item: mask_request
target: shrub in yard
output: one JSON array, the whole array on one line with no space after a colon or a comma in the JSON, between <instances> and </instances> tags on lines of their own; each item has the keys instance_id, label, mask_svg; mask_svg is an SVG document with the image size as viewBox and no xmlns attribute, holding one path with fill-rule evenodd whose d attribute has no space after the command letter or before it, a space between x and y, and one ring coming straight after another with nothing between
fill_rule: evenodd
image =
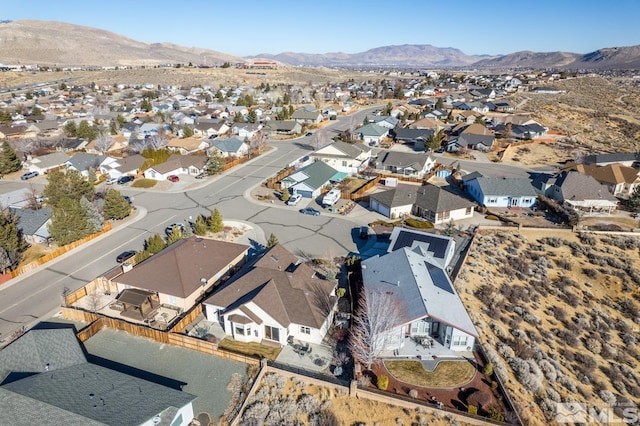
<instances>
[{"instance_id":1,"label":"shrub in yard","mask_svg":"<svg viewBox=\"0 0 640 426\"><path fill-rule=\"evenodd\" d=\"M421 229L430 229L434 227L434 226L431 222L422 220L419 220L411 218L407 218L406 220L405 218L405 224L411 227Z\"/></svg>"},{"instance_id":2,"label":"shrub in yard","mask_svg":"<svg viewBox=\"0 0 640 426\"><path fill-rule=\"evenodd\" d=\"M483 373L486 377L491 377L491 376L493 373L494 367L493 369L493 364L490 362L489 362L484 366Z\"/></svg>"},{"instance_id":3,"label":"shrub in yard","mask_svg":"<svg viewBox=\"0 0 640 426\"><path fill-rule=\"evenodd\" d=\"M488 220L499 221L499 218L496 216L491 214L484 217Z\"/></svg>"},{"instance_id":4,"label":"shrub in yard","mask_svg":"<svg viewBox=\"0 0 640 426\"><path fill-rule=\"evenodd\" d=\"M469 405L468 408L468 413L471 415L477 415L478 413L478 407L477 407L473 405Z\"/></svg>"},{"instance_id":5,"label":"shrub in yard","mask_svg":"<svg viewBox=\"0 0 640 426\"><path fill-rule=\"evenodd\" d=\"M414 399L418 397L418 391L415 389L411 389L409 392L409 396Z\"/></svg>"},{"instance_id":6,"label":"shrub in yard","mask_svg":"<svg viewBox=\"0 0 640 426\"><path fill-rule=\"evenodd\" d=\"M336 291L336 295L340 298L344 297L346 293L346 289L344 288L338 288Z\"/></svg>"},{"instance_id":7,"label":"shrub in yard","mask_svg":"<svg viewBox=\"0 0 640 426\"><path fill-rule=\"evenodd\" d=\"M378 389L383 390L387 390L389 382L389 380L388 376L384 375L380 375L377 380L377 385Z\"/></svg>"}]
</instances>

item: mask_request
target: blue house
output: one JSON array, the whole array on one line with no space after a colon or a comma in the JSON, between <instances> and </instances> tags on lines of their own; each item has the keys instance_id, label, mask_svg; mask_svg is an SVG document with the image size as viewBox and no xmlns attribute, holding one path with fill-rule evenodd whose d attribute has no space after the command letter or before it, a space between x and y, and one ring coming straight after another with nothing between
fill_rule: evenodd
<instances>
[{"instance_id":1,"label":"blue house","mask_svg":"<svg viewBox=\"0 0 640 426\"><path fill-rule=\"evenodd\" d=\"M486 207L499 207L504 208L513 207L530 208L535 205L537 198L537 192L529 179L523 178L487 177L475 173L471 175L467 175L468 179L463 178L466 191L480 204Z\"/></svg>"}]
</instances>

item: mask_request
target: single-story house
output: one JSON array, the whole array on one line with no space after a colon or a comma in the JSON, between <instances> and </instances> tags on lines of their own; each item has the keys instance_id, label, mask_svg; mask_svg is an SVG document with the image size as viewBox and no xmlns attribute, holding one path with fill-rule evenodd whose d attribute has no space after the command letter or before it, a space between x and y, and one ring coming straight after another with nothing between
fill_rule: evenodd
<instances>
[{"instance_id":1,"label":"single-story house","mask_svg":"<svg viewBox=\"0 0 640 426\"><path fill-rule=\"evenodd\" d=\"M450 237L399 228L394 228L387 254L374 256L362 261L363 291L377 292L399 304L400 308L393 326L384 333L384 346L387 352L404 357L403 348L409 339L422 338L430 338L452 352L468 352L473 349L478 333L458 295L446 271L455 251L455 241ZM410 357L415 357L415 351Z\"/></svg>"},{"instance_id":2,"label":"single-story house","mask_svg":"<svg viewBox=\"0 0 640 426\"><path fill-rule=\"evenodd\" d=\"M267 342L285 345L289 338L311 343L320 344L332 322L337 300L334 293L336 283L318 278L312 267L300 260L280 245L276 245L263 254L251 267L248 271L228 282L204 302L206 317L211 321L219 321L227 336L241 342Z\"/></svg>"},{"instance_id":3,"label":"single-story house","mask_svg":"<svg viewBox=\"0 0 640 426\"><path fill-rule=\"evenodd\" d=\"M70 159L69 155L64 152L54 152L54 153L33 157L29 160L23 163L23 167L31 171L35 171L41 174L45 174L52 170L66 168L66 162Z\"/></svg>"},{"instance_id":4,"label":"single-story house","mask_svg":"<svg viewBox=\"0 0 640 426\"><path fill-rule=\"evenodd\" d=\"M20 208L10 208L9 211L11 215L15 215L17 218L17 227L26 242L30 244L39 244L48 245L50 235L47 226L51 221L51 210L48 206L37 210L33 210Z\"/></svg>"},{"instance_id":5,"label":"single-story house","mask_svg":"<svg viewBox=\"0 0 640 426\"><path fill-rule=\"evenodd\" d=\"M421 178L435 167L436 162L434 158L425 153L409 153L397 151L383 151L381 159L380 157L374 161L374 167L379 170L399 174L406 176Z\"/></svg>"},{"instance_id":6,"label":"single-story house","mask_svg":"<svg viewBox=\"0 0 640 426\"><path fill-rule=\"evenodd\" d=\"M582 162L587 165L594 164L599 166L603 166L615 163L619 163L625 166L631 167L637 165L640 161L640 153L636 152L637 153L619 153L597 154L585 156Z\"/></svg>"},{"instance_id":7,"label":"single-story house","mask_svg":"<svg viewBox=\"0 0 640 426\"><path fill-rule=\"evenodd\" d=\"M302 132L302 125L298 121L292 120L269 120L266 125L267 128L276 133L281 134L293 135L298 134Z\"/></svg>"},{"instance_id":8,"label":"single-story house","mask_svg":"<svg viewBox=\"0 0 640 426\"><path fill-rule=\"evenodd\" d=\"M603 166L598 166L594 164L579 164L575 166L576 171L594 177L597 181L606 186L614 196L622 198L628 198L640 184L640 172L637 168L629 167L618 163L614 163Z\"/></svg>"},{"instance_id":9,"label":"single-story house","mask_svg":"<svg viewBox=\"0 0 640 426\"><path fill-rule=\"evenodd\" d=\"M333 181L341 179L344 174L322 161L316 161L283 178L280 182L283 188L287 188L292 192L297 193L306 198L315 198L319 196L325 186L329 186Z\"/></svg>"},{"instance_id":10,"label":"single-story house","mask_svg":"<svg viewBox=\"0 0 640 426\"><path fill-rule=\"evenodd\" d=\"M142 155L136 154L121 158L116 158L116 161L101 166L100 170L103 175L107 175L112 178L118 178L125 175L137 176L139 172L146 160Z\"/></svg>"},{"instance_id":11,"label":"single-story house","mask_svg":"<svg viewBox=\"0 0 640 426\"><path fill-rule=\"evenodd\" d=\"M167 304L186 311L195 305L196 301L245 262L249 246L228 242L202 238L195 236L186 239L182 239L134 266L123 265L123 273L110 279L111 283L116 285L119 293L129 289L138 289L157 295L160 304Z\"/></svg>"},{"instance_id":12,"label":"single-story house","mask_svg":"<svg viewBox=\"0 0 640 426\"><path fill-rule=\"evenodd\" d=\"M107 167L111 164L116 163L116 159L111 157L96 154L82 153L77 153L70 158L66 163L67 170L77 170L84 178L88 177L90 168L99 173L103 167Z\"/></svg>"},{"instance_id":13,"label":"single-story house","mask_svg":"<svg viewBox=\"0 0 640 426\"><path fill-rule=\"evenodd\" d=\"M582 213L589 214L596 212L605 212L609 214L617 209L618 201L609 191L607 187L599 182L594 177L575 171L563 171L557 176L548 181L546 187L544 194L549 197L566 206L569 206Z\"/></svg>"},{"instance_id":14,"label":"single-story house","mask_svg":"<svg viewBox=\"0 0 640 426\"><path fill-rule=\"evenodd\" d=\"M397 128L394 132L393 138L395 142L414 145L422 147L429 139L429 138L435 134L435 130L431 129L407 128Z\"/></svg>"},{"instance_id":15,"label":"single-story house","mask_svg":"<svg viewBox=\"0 0 640 426\"><path fill-rule=\"evenodd\" d=\"M475 174L468 179L463 178L465 189L471 196L475 200L484 207L491 207L508 208L513 207L530 208L535 205L537 198L537 193L531 181L527 178L487 177Z\"/></svg>"},{"instance_id":16,"label":"single-story house","mask_svg":"<svg viewBox=\"0 0 640 426\"><path fill-rule=\"evenodd\" d=\"M218 139L214 140L208 152L209 155L216 153L221 156L225 158L230 157L240 157L244 156L248 154L249 145L243 142L243 140L236 138L231 138L227 139Z\"/></svg>"},{"instance_id":17,"label":"single-story house","mask_svg":"<svg viewBox=\"0 0 640 426\"><path fill-rule=\"evenodd\" d=\"M209 143L205 140L193 136L188 138L173 138L168 142L167 147L168 150L179 153L183 155L194 154L198 152L203 151L209 148Z\"/></svg>"},{"instance_id":18,"label":"single-story house","mask_svg":"<svg viewBox=\"0 0 640 426\"><path fill-rule=\"evenodd\" d=\"M158 180L166 180L169 175L197 175L203 172L208 161L208 157L204 155L188 155L172 154L166 162L155 165L144 171L144 177L146 178Z\"/></svg>"},{"instance_id":19,"label":"single-story house","mask_svg":"<svg viewBox=\"0 0 640 426\"><path fill-rule=\"evenodd\" d=\"M339 171L344 173L353 174L357 173L369 165L371 157L371 148L363 144L357 143L352 144L340 141L336 141L311 153L310 157L318 161L322 161Z\"/></svg>"},{"instance_id":20,"label":"single-story house","mask_svg":"<svg viewBox=\"0 0 640 426\"><path fill-rule=\"evenodd\" d=\"M388 128L381 126L375 123L369 123L355 130L355 134L358 135L358 138L367 144L372 143L380 143L384 137L388 136L389 132Z\"/></svg>"},{"instance_id":21,"label":"single-story house","mask_svg":"<svg viewBox=\"0 0 640 426\"><path fill-rule=\"evenodd\" d=\"M291 116L291 119L298 122L302 124L317 124L322 123L323 117L320 111L314 110L309 110L305 108L297 108Z\"/></svg>"},{"instance_id":22,"label":"single-story house","mask_svg":"<svg viewBox=\"0 0 640 426\"><path fill-rule=\"evenodd\" d=\"M37 424L98 426L103 425L151 425L162 424L176 426L189 426L194 418L193 403L195 396L161 384L142 379L124 372L89 362L73 330L69 328L32 329L0 351L0 407L0 424L9 425Z\"/></svg>"}]
</instances>

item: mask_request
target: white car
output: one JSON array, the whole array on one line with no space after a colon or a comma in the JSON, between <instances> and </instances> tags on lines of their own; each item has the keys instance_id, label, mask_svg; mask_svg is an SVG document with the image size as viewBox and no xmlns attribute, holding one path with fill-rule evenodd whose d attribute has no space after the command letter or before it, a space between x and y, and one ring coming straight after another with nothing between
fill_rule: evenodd
<instances>
[{"instance_id":1,"label":"white car","mask_svg":"<svg viewBox=\"0 0 640 426\"><path fill-rule=\"evenodd\" d=\"M292 206L297 204L302 198L303 197L299 194L293 194L289 199L286 204Z\"/></svg>"},{"instance_id":2,"label":"white car","mask_svg":"<svg viewBox=\"0 0 640 426\"><path fill-rule=\"evenodd\" d=\"M116 178L109 178L105 180L105 182L107 185L111 185L116 183L118 179Z\"/></svg>"}]
</instances>

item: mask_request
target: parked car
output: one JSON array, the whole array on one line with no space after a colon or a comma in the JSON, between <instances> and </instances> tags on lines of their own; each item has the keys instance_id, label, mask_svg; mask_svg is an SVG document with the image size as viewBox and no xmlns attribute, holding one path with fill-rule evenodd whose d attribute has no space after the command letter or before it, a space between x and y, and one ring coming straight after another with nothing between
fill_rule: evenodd
<instances>
[{"instance_id":1,"label":"parked car","mask_svg":"<svg viewBox=\"0 0 640 426\"><path fill-rule=\"evenodd\" d=\"M118 179L116 178L110 178L112 177L105 179L105 183L108 185L111 185L117 183Z\"/></svg>"},{"instance_id":2,"label":"parked car","mask_svg":"<svg viewBox=\"0 0 640 426\"><path fill-rule=\"evenodd\" d=\"M298 204L302 198L303 197L299 194L293 194L286 203L287 205L291 205L292 206Z\"/></svg>"},{"instance_id":3,"label":"parked car","mask_svg":"<svg viewBox=\"0 0 640 426\"><path fill-rule=\"evenodd\" d=\"M35 177L39 175L39 172L35 171L25 172L21 177L21 180L27 180L31 178Z\"/></svg>"},{"instance_id":4,"label":"parked car","mask_svg":"<svg viewBox=\"0 0 640 426\"><path fill-rule=\"evenodd\" d=\"M175 228L177 228L182 232L186 231L185 230L185 225L182 223L173 223L165 228L165 233L167 236L171 234Z\"/></svg>"},{"instance_id":5,"label":"parked car","mask_svg":"<svg viewBox=\"0 0 640 426\"><path fill-rule=\"evenodd\" d=\"M131 251L127 251L123 252L117 256L116 260L118 263L122 263L135 256L136 255L136 251L130 250Z\"/></svg>"},{"instance_id":6,"label":"parked car","mask_svg":"<svg viewBox=\"0 0 640 426\"><path fill-rule=\"evenodd\" d=\"M130 205L133 201L133 197L127 196L129 195L123 195L123 199L127 201Z\"/></svg>"},{"instance_id":7,"label":"parked car","mask_svg":"<svg viewBox=\"0 0 640 426\"><path fill-rule=\"evenodd\" d=\"M311 136L314 134L312 132L308 132L304 135L307 137Z\"/></svg>"},{"instance_id":8,"label":"parked car","mask_svg":"<svg viewBox=\"0 0 640 426\"><path fill-rule=\"evenodd\" d=\"M123 185L134 180L134 178L133 176L126 175L119 177L117 180L117 184L122 185Z\"/></svg>"},{"instance_id":9,"label":"parked car","mask_svg":"<svg viewBox=\"0 0 640 426\"><path fill-rule=\"evenodd\" d=\"M300 213L309 215L318 216L320 215L320 211L310 207L306 207L308 208L299 209Z\"/></svg>"},{"instance_id":10,"label":"parked car","mask_svg":"<svg viewBox=\"0 0 640 426\"><path fill-rule=\"evenodd\" d=\"M172 182L178 182L180 180L178 175L169 175L166 179Z\"/></svg>"},{"instance_id":11,"label":"parked car","mask_svg":"<svg viewBox=\"0 0 640 426\"><path fill-rule=\"evenodd\" d=\"M208 175L204 172L202 172L195 176L196 179L202 179L206 177Z\"/></svg>"}]
</instances>

